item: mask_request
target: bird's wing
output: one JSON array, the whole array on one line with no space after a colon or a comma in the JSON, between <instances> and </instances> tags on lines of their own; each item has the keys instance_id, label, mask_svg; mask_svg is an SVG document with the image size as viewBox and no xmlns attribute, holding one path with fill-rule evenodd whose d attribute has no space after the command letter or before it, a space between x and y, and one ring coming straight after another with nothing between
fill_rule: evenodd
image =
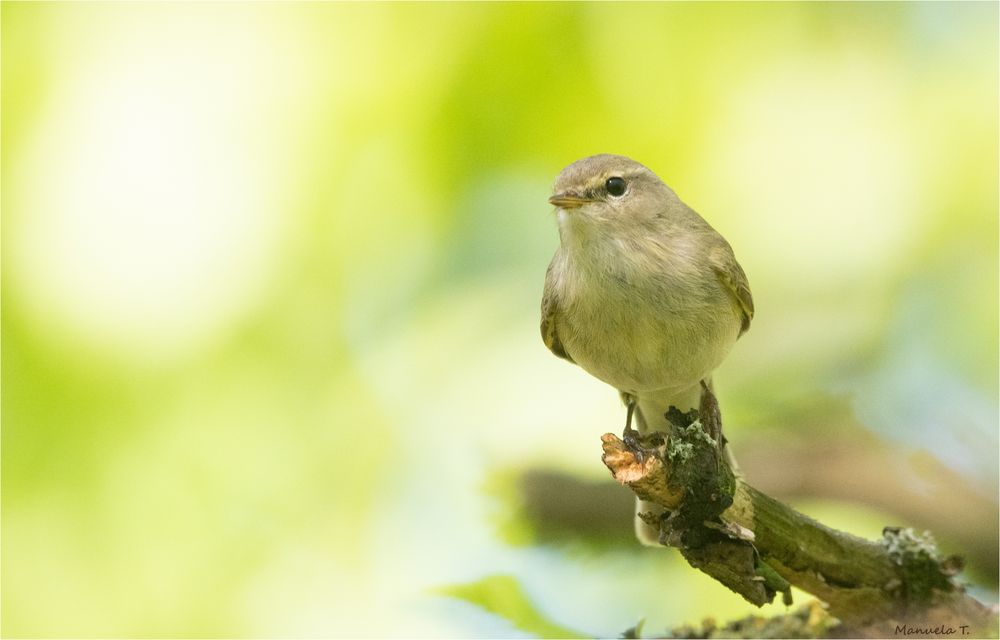
<instances>
[{"instance_id":1,"label":"bird's wing","mask_svg":"<svg viewBox=\"0 0 1000 640\"><path fill-rule=\"evenodd\" d=\"M735 258L730 247L726 245L713 247L709 257L712 267L723 286L733 298L741 315L741 324L740 335L746 332L749 328L754 315L754 304L747 277L745 273Z\"/></svg>"},{"instance_id":2,"label":"bird's wing","mask_svg":"<svg viewBox=\"0 0 1000 640\"><path fill-rule=\"evenodd\" d=\"M553 279L553 266L555 258L547 270L541 308L541 321L540 328L543 341L553 354L570 362L574 362L565 349L559 338L556 328L556 318L560 312L558 296Z\"/></svg>"}]
</instances>

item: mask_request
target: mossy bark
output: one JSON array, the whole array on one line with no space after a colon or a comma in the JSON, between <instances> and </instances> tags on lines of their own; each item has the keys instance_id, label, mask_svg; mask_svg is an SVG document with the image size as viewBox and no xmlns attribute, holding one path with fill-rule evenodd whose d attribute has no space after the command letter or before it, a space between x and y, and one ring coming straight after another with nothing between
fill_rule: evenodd
<instances>
[{"instance_id":1,"label":"mossy bark","mask_svg":"<svg viewBox=\"0 0 1000 640\"><path fill-rule=\"evenodd\" d=\"M683 414L674 409L666 416L675 429L669 434L652 434L624 441L611 434L603 435L604 461L615 478L632 489L641 498L664 506L668 511L661 517L648 516L650 524L659 524L662 544L678 548L687 561L760 607L781 591L790 603L789 585L794 585L828 603L830 612L860 636L863 629L875 629L891 637L897 624L912 624L916 629L953 628L955 632L996 633L996 608L986 607L966 594L956 576L962 567L959 557L942 557L928 534L918 535L908 529L886 528L882 540L870 541L828 527L763 494L733 473L726 460L715 398L703 399L701 410Z\"/></svg>"}]
</instances>

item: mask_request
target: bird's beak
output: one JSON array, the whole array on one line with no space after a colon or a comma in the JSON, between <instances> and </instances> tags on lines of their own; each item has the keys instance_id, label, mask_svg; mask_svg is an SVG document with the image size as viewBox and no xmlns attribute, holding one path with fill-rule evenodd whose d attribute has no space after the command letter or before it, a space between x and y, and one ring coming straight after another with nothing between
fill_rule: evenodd
<instances>
[{"instance_id":1,"label":"bird's beak","mask_svg":"<svg viewBox=\"0 0 1000 640\"><path fill-rule=\"evenodd\" d=\"M551 196L548 200L551 204L564 209L572 209L581 207L592 200L572 192L565 192Z\"/></svg>"}]
</instances>

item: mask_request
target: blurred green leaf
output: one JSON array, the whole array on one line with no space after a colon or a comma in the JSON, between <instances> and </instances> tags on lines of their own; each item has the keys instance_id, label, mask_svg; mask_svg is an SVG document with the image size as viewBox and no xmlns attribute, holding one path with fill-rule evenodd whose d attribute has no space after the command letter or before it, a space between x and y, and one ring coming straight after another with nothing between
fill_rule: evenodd
<instances>
[{"instance_id":1,"label":"blurred green leaf","mask_svg":"<svg viewBox=\"0 0 1000 640\"><path fill-rule=\"evenodd\" d=\"M518 629L536 635L541 638L574 638L589 637L586 634L563 627L549 620L536 609L516 578L508 575L492 575L477 582L439 587L436 592L469 602L505 619Z\"/></svg>"}]
</instances>

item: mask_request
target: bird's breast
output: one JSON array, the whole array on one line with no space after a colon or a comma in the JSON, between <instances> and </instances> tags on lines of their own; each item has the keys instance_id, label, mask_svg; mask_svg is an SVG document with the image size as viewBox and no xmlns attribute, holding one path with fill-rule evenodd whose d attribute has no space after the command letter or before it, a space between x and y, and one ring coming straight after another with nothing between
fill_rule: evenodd
<instances>
[{"instance_id":1,"label":"bird's breast","mask_svg":"<svg viewBox=\"0 0 1000 640\"><path fill-rule=\"evenodd\" d=\"M556 328L567 351L578 364L594 376L622 390L636 392L688 387L705 377L724 359L738 335L739 323L717 283L696 273L669 270L668 265L639 265L623 263L618 270L578 268L568 264L564 274L562 312Z\"/></svg>"}]
</instances>

